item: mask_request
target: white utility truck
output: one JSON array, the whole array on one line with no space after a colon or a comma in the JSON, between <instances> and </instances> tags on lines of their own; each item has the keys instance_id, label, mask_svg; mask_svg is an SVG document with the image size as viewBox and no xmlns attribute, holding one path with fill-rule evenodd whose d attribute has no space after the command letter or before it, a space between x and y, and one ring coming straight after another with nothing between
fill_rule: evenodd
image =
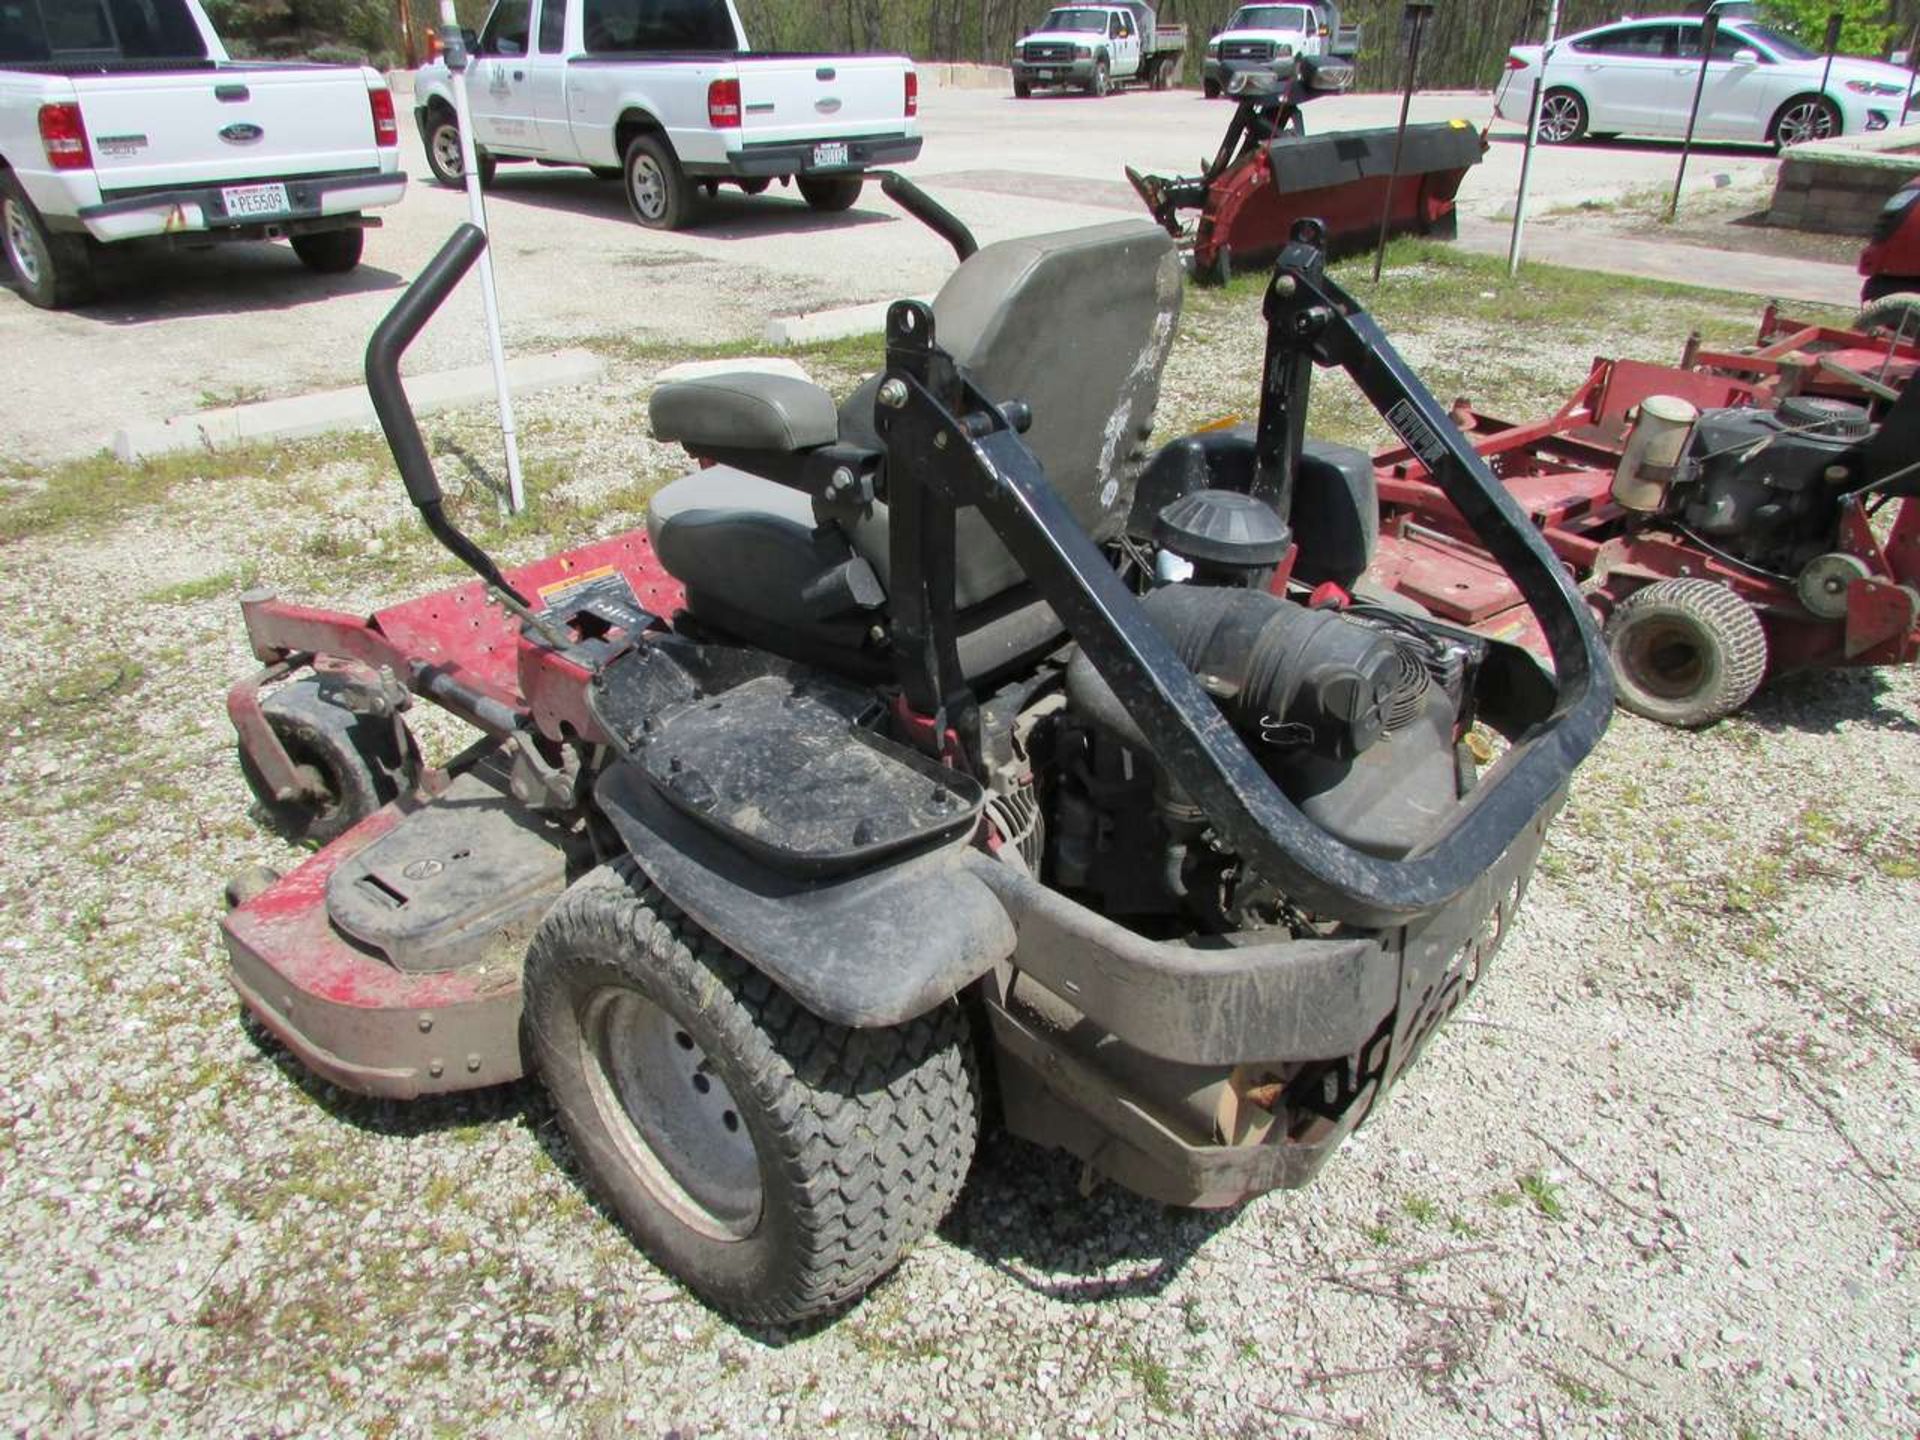
<instances>
[{"instance_id":1,"label":"white utility truck","mask_svg":"<svg viewBox=\"0 0 1920 1440\"><path fill-rule=\"evenodd\" d=\"M1114 85L1133 82L1161 91L1172 84L1188 40L1184 25L1159 25L1152 7L1130 0L1126 3L1060 6L1050 10L1036 30L1015 42L1011 64L1015 98L1026 98L1038 87L1074 86L1096 96L1106 95Z\"/></svg>"},{"instance_id":2,"label":"white utility truck","mask_svg":"<svg viewBox=\"0 0 1920 1440\"><path fill-rule=\"evenodd\" d=\"M1323 0L1314 0L1310 3L1250 4L1237 8L1222 31L1209 39L1203 63L1203 93L1211 99L1228 90L1235 75L1244 72L1289 73L1296 58L1319 59L1329 57L1352 60L1359 50L1361 27L1341 24L1338 6Z\"/></svg>"},{"instance_id":3,"label":"white utility truck","mask_svg":"<svg viewBox=\"0 0 1920 1440\"><path fill-rule=\"evenodd\" d=\"M790 180L815 210L844 211L859 197L865 170L914 159L921 149L916 71L904 56L764 54L750 50L732 0L497 0L482 30L464 37L472 58L467 83L481 181L490 184L499 162L586 166L603 179L621 179L633 217L649 228L678 229L692 218L702 188L711 196L725 182L753 195ZM431 170L445 186L463 184L459 133L446 63L436 59L417 72L414 104Z\"/></svg>"},{"instance_id":4,"label":"white utility truck","mask_svg":"<svg viewBox=\"0 0 1920 1440\"><path fill-rule=\"evenodd\" d=\"M387 81L373 68L232 62L197 0L0 0L0 245L20 294L43 309L79 303L90 297L98 246L139 242L194 247L235 240L288 240L305 265L324 274L351 270L361 259L366 210L400 200L407 182L398 171L398 125Z\"/></svg>"}]
</instances>

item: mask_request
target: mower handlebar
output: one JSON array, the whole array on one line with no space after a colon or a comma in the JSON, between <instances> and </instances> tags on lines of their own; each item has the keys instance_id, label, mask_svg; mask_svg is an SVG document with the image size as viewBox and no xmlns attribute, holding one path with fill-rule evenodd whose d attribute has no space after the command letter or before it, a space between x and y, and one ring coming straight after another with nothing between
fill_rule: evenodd
<instances>
[{"instance_id":1,"label":"mower handlebar","mask_svg":"<svg viewBox=\"0 0 1920 1440\"><path fill-rule=\"evenodd\" d=\"M412 503L424 511L441 505L443 498L429 454L399 375L399 366L406 349L487 247L487 235L471 223L462 223L378 325L368 344L365 360L366 381L376 413Z\"/></svg>"},{"instance_id":2,"label":"mower handlebar","mask_svg":"<svg viewBox=\"0 0 1920 1440\"><path fill-rule=\"evenodd\" d=\"M965 224L911 181L895 171L878 172L884 194L951 245L960 261L964 262L979 250L978 242Z\"/></svg>"}]
</instances>

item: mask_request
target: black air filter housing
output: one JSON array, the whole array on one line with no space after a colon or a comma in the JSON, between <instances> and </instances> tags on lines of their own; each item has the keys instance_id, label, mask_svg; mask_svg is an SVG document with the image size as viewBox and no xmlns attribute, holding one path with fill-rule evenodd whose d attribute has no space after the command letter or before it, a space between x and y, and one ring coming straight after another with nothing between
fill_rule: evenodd
<instances>
[{"instance_id":1,"label":"black air filter housing","mask_svg":"<svg viewBox=\"0 0 1920 1440\"><path fill-rule=\"evenodd\" d=\"M1162 548L1196 566L1196 580L1260 589L1292 545L1291 529L1267 504L1246 494L1222 489L1201 489L1178 498L1161 509L1153 525L1153 541Z\"/></svg>"}]
</instances>

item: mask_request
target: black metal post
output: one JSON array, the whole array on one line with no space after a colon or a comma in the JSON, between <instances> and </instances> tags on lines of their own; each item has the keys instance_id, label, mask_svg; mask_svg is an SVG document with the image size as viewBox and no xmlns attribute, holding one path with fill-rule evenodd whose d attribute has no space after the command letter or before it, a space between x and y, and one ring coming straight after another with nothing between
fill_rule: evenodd
<instances>
[{"instance_id":1,"label":"black metal post","mask_svg":"<svg viewBox=\"0 0 1920 1440\"><path fill-rule=\"evenodd\" d=\"M1833 12L1828 16L1824 44L1826 57L1820 93L1826 94L1830 80L1832 65L1838 46L1844 22L1844 15L1839 12Z\"/></svg>"},{"instance_id":2,"label":"black metal post","mask_svg":"<svg viewBox=\"0 0 1920 1440\"><path fill-rule=\"evenodd\" d=\"M1710 9L1702 18L1700 30L1701 61L1674 188L1666 218L1669 224L1675 219L1697 122L1697 118L1720 19L1716 9Z\"/></svg>"},{"instance_id":3,"label":"black metal post","mask_svg":"<svg viewBox=\"0 0 1920 1440\"><path fill-rule=\"evenodd\" d=\"M1409 29L1408 55L1402 90L1402 102L1396 135L1393 161L1383 205L1372 280L1377 284L1381 278L1392 210L1393 198L1402 160L1405 133L1407 128L1419 57L1426 23L1434 8L1434 0L1407 0L1403 15Z\"/></svg>"}]
</instances>

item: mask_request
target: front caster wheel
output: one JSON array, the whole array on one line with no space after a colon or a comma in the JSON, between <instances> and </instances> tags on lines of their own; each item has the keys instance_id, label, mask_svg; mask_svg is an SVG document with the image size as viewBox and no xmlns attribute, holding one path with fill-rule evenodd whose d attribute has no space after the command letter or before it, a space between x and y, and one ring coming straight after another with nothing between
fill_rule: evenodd
<instances>
[{"instance_id":1,"label":"front caster wheel","mask_svg":"<svg viewBox=\"0 0 1920 1440\"><path fill-rule=\"evenodd\" d=\"M1742 707L1758 689L1767 667L1768 647L1764 628L1754 609L1727 587L1707 579L1684 578L1659 581L1633 593L1611 614L1605 633L1615 675L1618 704L1636 714L1675 727L1696 728L1708 726Z\"/></svg>"},{"instance_id":2,"label":"front caster wheel","mask_svg":"<svg viewBox=\"0 0 1920 1440\"><path fill-rule=\"evenodd\" d=\"M403 749L396 736L393 719L350 708L357 687L338 675L318 674L291 681L269 696L262 705L266 720L297 766L308 770L320 793L292 800L277 799L243 747L238 754L243 776L272 828L288 839L324 846L397 797L418 780L420 759L409 735Z\"/></svg>"},{"instance_id":3,"label":"front caster wheel","mask_svg":"<svg viewBox=\"0 0 1920 1440\"><path fill-rule=\"evenodd\" d=\"M978 1128L978 1087L963 1013L953 1003L901 1026L853 1030L823 1022L681 913L624 859L585 876L553 907L534 940L525 968L525 1027L530 1051L589 1182L656 1261L722 1312L744 1323L789 1324L836 1309L859 1297L944 1217L965 1182Z\"/></svg>"}]
</instances>

